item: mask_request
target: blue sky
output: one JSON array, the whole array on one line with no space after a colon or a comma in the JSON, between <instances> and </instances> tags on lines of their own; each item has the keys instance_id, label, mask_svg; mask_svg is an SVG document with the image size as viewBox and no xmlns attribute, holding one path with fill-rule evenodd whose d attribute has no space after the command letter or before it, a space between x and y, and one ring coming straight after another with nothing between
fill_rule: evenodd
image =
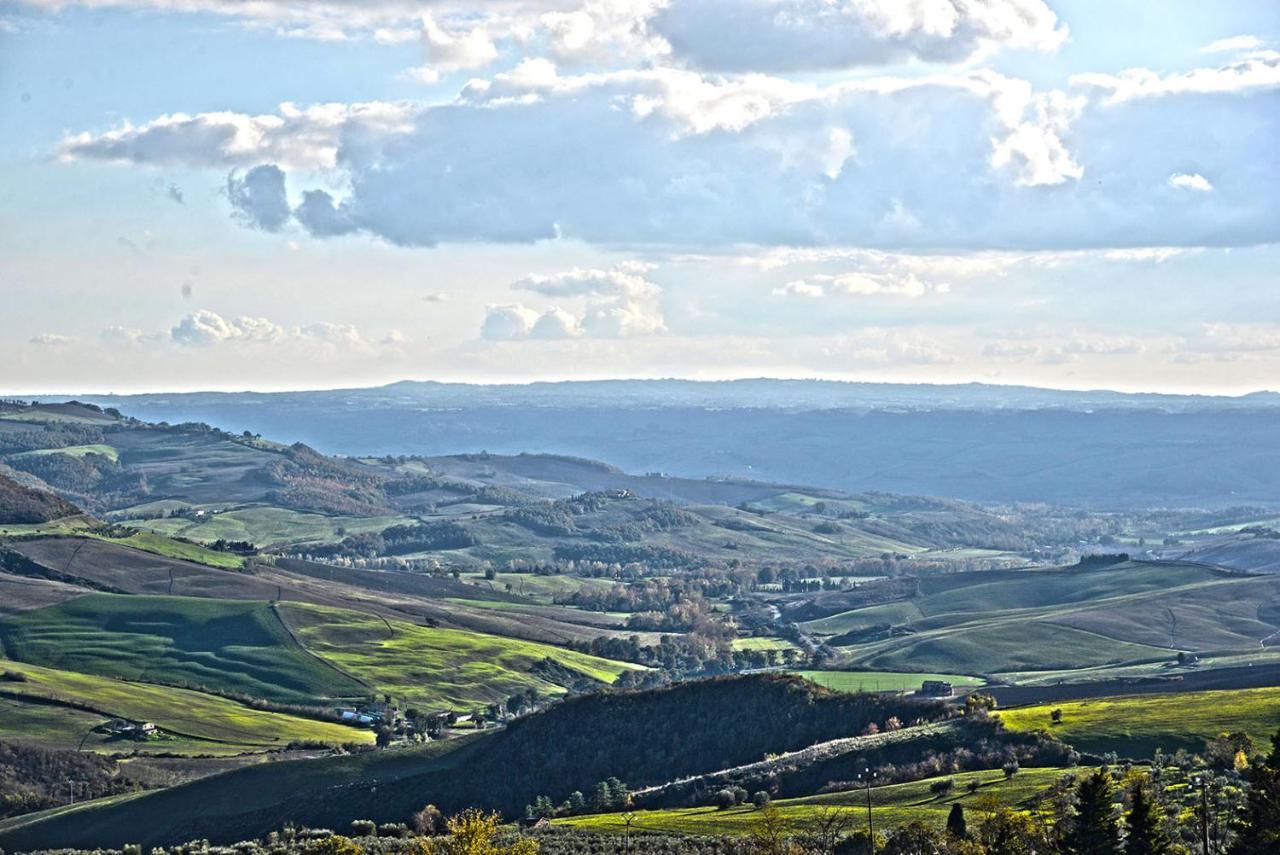
<instances>
[{"instance_id":1,"label":"blue sky","mask_svg":"<svg viewBox=\"0 0 1280 855\"><path fill-rule=\"evenodd\" d=\"M319 0L5 0L0 6L0 278L9 322L0 331L4 391L331 387L417 378L495 381L628 376L786 376L1240 393L1273 386L1280 373L1280 191L1280 7L1275 3L809 0Z\"/></svg>"}]
</instances>

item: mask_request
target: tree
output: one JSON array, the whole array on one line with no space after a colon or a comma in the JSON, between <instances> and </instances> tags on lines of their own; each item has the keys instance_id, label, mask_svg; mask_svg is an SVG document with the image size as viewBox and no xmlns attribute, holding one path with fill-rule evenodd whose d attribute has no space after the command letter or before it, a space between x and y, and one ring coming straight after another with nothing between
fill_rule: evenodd
<instances>
[{"instance_id":1,"label":"tree","mask_svg":"<svg viewBox=\"0 0 1280 855\"><path fill-rule=\"evenodd\" d=\"M501 820L497 812L487 813L473 808L449 818L447 824L449 836L437 850L443 855L536 855L539 847L537 841L522 838L509 845L500 845L495 842Z\"/></svg>"},{"instance_id":2,"label":"tree","mask_svg":"<svg viewBox=\"0 0 1280 855\"><path fill-rule=\"evenodd\" d=\"M930 854L945 851L945 843L938 832L918 820L916 820L899 828L892 833L881 851L882 855L913 855Z\"/></svg>"},{"instance_id":3,"label":"tree","mask_svg":"<svg viewBox=\"0 0 1280 855\"><path fill-rule=\"evenodd\" d=\"M445 822L442 812L433 804L428 804L421 810L414 813L411 819L414 830L419 834L426 836L431 836L443 833L445 829Z\"/></svg>"},{"instance_id":4,"label":"tree","mask_svg":"<svg viewBox=\"0 0 1280 855\"><path fill-rule=\"evenodd\" d=\"M1112 814L1112 778L1106 767L1099 767L1097 771L1080 782L1076 792L1077 801L1075 815L1071 820L1063 839L1063 851L1069 855L1116 855L1119 851L1119 833L1116 821Z\"/></svg>"},{"instance_id":5,"label":"tree","mask_svg":"<svg viewBox=\"0 0 1280 855\"><path fill-rule=\"evenodd\" d=\"M1130 810L1126 817L1128 830L1124 851L1128 855L1164 855L1170 851L1171 843L1161 827L1158 807L1144 782L1139 779L1134 781L1130 790Z\"/></svg>"},{"instance_id":6,"label":"tree","mask_svg":"<svg viewBox=\"0 0 1280 855\"><path fill-rule=\"evenodd\" d=\"M768 792L762 790L756 792L752 798L752 802L757 809L761 809L771 803L771 798Z\"/></svg>"},{"instance_id":7,"label":"tree","mask_svg":"<svg viewBox=\"0 0 1280 855\"><path fill-rule=\"evenodd\" d=\"M1006 779L1011 779L1016 775L1020 768L1017 761L1010 761L1001 767Z\"/></svg>"},{"instance_id":8,"label":"tree","mask_svg":"<svg viewBox=\"0 0 1280 855\"><path fill-rule=\"evenodd\" d=\"M984 851L990 855L1033 855L1053 851L1044 834L1043 826L1029 815L1017 812L1007 807L1000 807L980 825L978 832L978 839Z\"/></svg>"},{"instance_id":9,"label":"tree","mask_svg":"<svg viewBox=\"0 0 1280 855\"><path fill-rule=\"evenodd\" d=\"M963 807L959 802L955 802L952 806L946 822L946 830L949 835L956 838L966 838L968 833L967 824Z\"/></svg>"},{"instance_id":10,"label":"tree","mask_svg":"<svg viewBox=\"0 0 1280 855\"><path fill-rule=\"evenodd\" d=\"M733 791L727 788L717 791L712 799L719 810L725 810L734 806L737 802Z\"/></svg>"},{"instance_id":11,"label":"tree","mask_svg":"<svg viewBox=\"0 0 1280 855\"><path fill-rule=\"evenodd\" d=\"M1258 855L1280 852L1280 729L1272 738L1272 750L1265 762L1254 765L1250 774L1250 786L1242 826L1235 843L1230 850L1231 855Z\"/></svg>"}]
</instances>

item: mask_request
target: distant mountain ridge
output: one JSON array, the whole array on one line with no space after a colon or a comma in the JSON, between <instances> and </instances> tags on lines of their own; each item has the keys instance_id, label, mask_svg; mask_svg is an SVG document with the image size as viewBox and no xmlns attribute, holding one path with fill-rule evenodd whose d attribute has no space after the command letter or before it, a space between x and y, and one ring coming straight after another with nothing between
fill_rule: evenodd
<instances>
[{"instance_id":1,"label":"distant mountain ridge","mask_svg":"<svg viewBox=\"0 0 1280 855\"><path fill-rule=\"evenodd\" d=\"M724 476L852 490L943 496L990 502L1035 501L1090 507L1280 505L1280 393L1263 391L1239 397L1083 392L979 384L925 385L758 379L726 381L634 380L485 385L406 381L376 388L276 393L187 393L80 397L149 421L202 421L228 430L294 437L322 451L352 455L410 454L441 455L471 452L563 454L602 460L632 472L658 472L693 477Z\"/></svg>"}]
</instances>

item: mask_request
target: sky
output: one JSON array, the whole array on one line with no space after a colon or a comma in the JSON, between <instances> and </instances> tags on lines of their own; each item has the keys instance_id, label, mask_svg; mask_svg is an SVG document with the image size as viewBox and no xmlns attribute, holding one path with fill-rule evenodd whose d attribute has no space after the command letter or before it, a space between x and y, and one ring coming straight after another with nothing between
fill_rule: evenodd
<instances>
[{"instance_id":1,"label":"sky","mask_svg":"<svg viewBox=\"0 0 1280 855\"><path fill-rule=\"evenodd\" d=\"M329 388L418 379L495 382L622 377L805 377L894 382L977 382L1235 395L1280 386L1280 6L1273 0L1113 0L46 0L0 0L0 391L12 393Z\"/></svg>"}]
</instances>

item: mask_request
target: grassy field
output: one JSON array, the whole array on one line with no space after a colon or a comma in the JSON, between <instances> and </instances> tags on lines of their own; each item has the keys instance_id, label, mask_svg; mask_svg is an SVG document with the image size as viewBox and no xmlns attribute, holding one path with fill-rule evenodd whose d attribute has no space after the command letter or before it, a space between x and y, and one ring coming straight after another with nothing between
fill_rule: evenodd
<instances>
[{"instance_id":1,"label":"grassy field","mask_svg":"<svg viewBox=\"0 0 1280 855\"><path fill-rule=\"evenodd\" d=\"M801 676L827 688L845 692L868 691L914 691L920 688L924 680L939 680L948 682L957 687L971 687L984 685L985 681L980 678L967 675L876 671L795 671Z\"/></svg>"},{"instance_id":2,"label":"grassy field","mask_svg":"<svg viewBox=\"0 0 1280 855\"><path fill-rule=\"evenodd\" d=\"M105 444L92 444L86 445L62 447L58 448L40 449L13 455L15 457L57 454L63 454L73 457L84 457L91 454L99 455L107 458L114 462L119 460L119 451L113 447Z\"/></svg>"},{"instance_id":3,"label":"grassy field","mask_svg":"<svg viewBox=\"0 0 1280 855\"><path fill-rule=\"evenodd\" d=\"M412 523L412 519L400 516L350 517L305 513L268 505L237 508L209 514L200 519L178 518L123 520L124 524L170 536L211 543L219 539L250 542L261 548L278 548L295 545L336 543L348 535L380 531L390 526Z\"/></svg>"},{"instance_id":4,"label":"grassy field","mask_svg":"<svg viewBox=\"0 0 1280 855\"><path fill-rule=\"evenodd\" d=\"M1082 670L1099 677L1105 669L1129 669L1171 662L1178 650L1213 651L1219 654L1257 652L1260 640L1280 629L1258 605L1280 601L1280 576L1238 577L1198 565L1129 562L1108 566L977 572L922 577L919 595L903 601L852 610L806 623L808 630L830 635L888 623L902 630L891 637L845 646L844 664L872 670L922 670L1008 676L1027 681L1049 673L1056 679L1071 679L1070 671Z\"/></svg>"},{"instance_id":5,"label":"grassy field","mask_svg":"<svg viewBox=\"0 0 1280 855\"><path fill-rule=\"evenodd\" d=\"M225 569L236 569L244 566L246 560L241 556L230 553L216 551L196 544L183 542L154 532L140 531L134 534L121 538L113 538L90 535L109 542L119 544L166 557L190 561L208 566Z\"/></svg>"},{"instance_id":6,"label":"grassy field","mask_svg":"<svg viewBox=\"0 0 1280 855\"><path fill-rule=\"evenodd\" d=\"M736 651L757 650L765 650L780 651L792 649L797 649L795 644L785 639L773 637L745 637L734 639L731 643L732 649Z\"/></svg>"},{"instance_id":7,"label":"grassy field","mask_svg":"<svg viewBox=\"0 0 1280 855\"><path fill-rule=\"evenodd\" d=\"M1084 751L1095 753L1115 751L1124 756L1148 756L1158 747L1168 751L1184 748L1191 751L1202 751L1205 741L1227 731L1245 731L1260 745L1265 745L1280 726L1280 687L1105 698L1045 704L1002 710L999 715L1007 727L1014 730L1045 730ZM1061 725L1052 725L1050 712L1061 708L1063 715Z\"/></svg>"},{"instance_id":8,"label":"grassy field","mask_svg":"<svg viewBox=\"0 0 1280 855\"><path fill-rule=\"evenodd\" d=\"M0 663L5 672L22 674L26 680L3 680L0 689L14 707L26 707L19 716L0 719L0 731L6 737L65 747L76 745L89 728L83 727L86 717L94 727L106 717L121 717L139 721L151 721L169 734L165 739L139 743L110 743L99 737L86 744L93 748L112 751L131 750L207 753L259 750L282 747L292 741L312 741L333 744L373 742L372 732L286 714L255 709L232 700L195 691L121 680L6 661ZM39 702L54 701L92 708L93 713ZM73 734L66 733L66 726L73 727Z\"/></svg>"},{"instance_id":9,"label":"grassy field","mask_svg":"<svg viewBox=\"0 0 1280 855\"><path fill-rule=\"evenodd\" d=\"M314 703L329 698L368 695L368 688L304 651L266 603L190 598L95 594L0 620L0 642L8 658L32 664L114 678L207 688L285 702Z\"/></svg>"},{"instance_id":10,"label":"grassy field","mask_svg":"<svg viewBox=\"0 0 1280 855\"><path fill-rule=\"evenodd\" d=\"M564 694L565 688L531 671L544 658L606 683L612 683L623 671L637 667L545 644L461 630L435 628L384 619L365 613L290 603L279 609L308 649L372 684L381 693L389 693L414 705L468 709L483 703L502 701L518 691L533 687L546 696Z\"/></svg>"},{"instance_id":11,"label":"grassy field","mask_svg":"<svg viewBox=\"0 0 1280 855\"><path fill-rule=\"evenodd\" d=\"M970 823L982 815L974 810L977 805L997 805L1025 808L1033 798L1065 773L1063 769L1023 769L1010 781L999 771L961 773L949 777L956 783L951 795L939 798L928 791L933 779L872 788L872 819L878 829L888 829L917 820L942 828L953 804L959 802L970 812ZM749 835L758 822L759 812L752 806L723 810L712 807L682 808L636 812L632 830L688 835ZM776 805L791 832L800 834L832 810L849 810L853 827L865 828L865 792L860 790L776 801ZM624 827L619 814L599 814L555 820L555 824L599 833L623 833ZM974 778L982 782L977 794L968 793L965 785Z\"/></svg>"}]
</instances>

